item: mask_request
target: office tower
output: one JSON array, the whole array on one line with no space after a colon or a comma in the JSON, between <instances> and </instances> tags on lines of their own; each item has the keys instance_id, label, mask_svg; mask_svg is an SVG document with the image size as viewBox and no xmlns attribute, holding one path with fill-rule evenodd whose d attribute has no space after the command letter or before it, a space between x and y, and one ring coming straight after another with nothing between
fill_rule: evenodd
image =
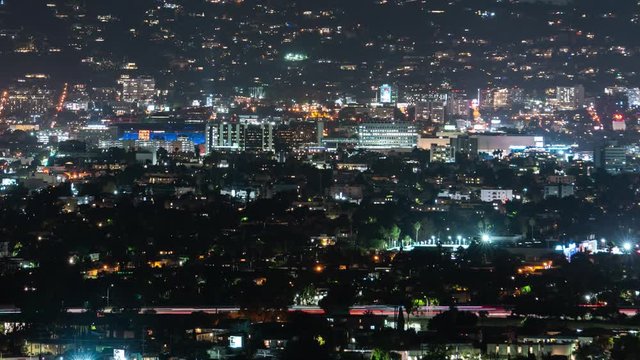
<instances>
[{"instance_id":1,"label":"office tower","mask_svg":"<svg viewBox=\"0 0 640 360\"><path fill-rule=\"evenodd\" d=\"M627 168L626 150L625 148L614 143L611 143L598 148L594 151L594 159L595 167L609 173L614 174L625 172Z\"/></svg>"},{"instance_id":2,"label":"office tower","mask_svg":"<svg viewBox=\"0 0 640 360\"><path fill-rule=\"evenodd\" d=\"M246 151L274 151L274 125L271 123L259 123L261 124L245 123L212 122L207 124L205 137L206 141L205 145L207 153L217 150Z\"/></svg>"},{"instance_id":3,"label":"office tower","mask_svg":"<svg viewBox=\"0 0 640 360\"><path fill-rule=\"evenodd\" d=\"M155 79L148 77L137 77L133 78L127 75L123 75L118 81L118 84L122 86L122 101L131 103L136 102L150 103L155 95Z\"/></svg>"},{"instance_id":4,"label":"office tower","mask_svg":"<svg viewBox=\"0 0 640 360\"><path fill-rule=\"evenodd\" d=\"M576 86L566 87L556 87L556 98L558 109L563 110L575 110L580 108L584 105L585 93L584 88L581 84Z\"/></svg>"}]
</instances>

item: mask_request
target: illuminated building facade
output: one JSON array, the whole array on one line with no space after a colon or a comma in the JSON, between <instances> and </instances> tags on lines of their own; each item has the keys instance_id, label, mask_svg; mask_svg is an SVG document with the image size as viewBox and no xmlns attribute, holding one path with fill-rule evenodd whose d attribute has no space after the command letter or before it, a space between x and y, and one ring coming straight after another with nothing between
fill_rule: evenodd
<instances>
[{"instance_id":1,"label":"illuminated building facade","mask_svg":"<svg viewBox=\"0 0 640 360\"><path fill-rule=\"evenodd\" d=\"M430 150L430 162L451 163L455 162L455 153L452 146L447 144L448 145L442 145L432 144Z\"/></svg>"},{"instance_id":2,"label":"illuminated building facade","mask_svg":"<svg viewBox=\"0 0 640 360\"><path fill-rule=\"evenodd\" d=\"M367 149L410 149L416 147L418 139L418 135L414 124L403 122L376 122L374 123L364 123L358 126L358 140L357 147Z\"/></svg>"},{"instance_id":3,"label":"illuminated building facade","mask_svg":"<svg viewBox=\"0 0 640 360\"><path fill-rule=\"evenodd\" d=\"M596 168L601 169L612 174L618 174L627 170L627 156L625 147L615 145L614 143L597 149L594 153L594 163Z\"/></svg>"},{"instance_id":4,"label":"illuminated building facade","mask_svg":"<svg viewBox=\"0 0 640 360\"><path fill-rule=\"evenodd\" d=\"M122 101L130 103L138 102L145 103L151 103L156 93L155 86L155 79L148 77L138 77L134 78L124 75L118 80L118 84L122 86Z\"/></svg>"},{"instance_id":5,"label":"illuminated building facade","mask_svg":"<svg viewBox=\"0 0 640 360\"><path fill-rule=\"evenodd\" d=\"M283 124L277 127L274 134L275 138L276 147L280 149L285 148L298 148L307 145L321 145L324 129L324 123L321 121L316 122L300 121L295 122L291 122L287 124Z\"/></svg>"},{"instance_id":6,"label":"illuminated building facade","mask_svg":"<svg viewBox=\"0 0 640 360\"><path fill-rule=\"evenodd\" d=\"M37 89L15 89L8 92L5 100L4 101L2 114L5 115L10 114L33 115L41 115L54 106L54 97L51 91L43 89Z\"/></svg>"},{"instance_id":7,"label":"illuminated building facade","mask_svg":"<svg viewBox=\"0 0 640 360\"><path fill-rule=\"evenodd\" d=\"M274 149L274 124L266 122L258 124L248 123L213 122L206 125L205 144L207 153L217 150L247 151L247 150L272 152Z\"/></svg>"},{"instance_id":8,"label":"illuminated building facade","mask_svg":"<svg viewBox=\"0 0 640 360\"><path fill-rule=\"evenodd\" d=\"M511 201L514 197L513 190L501 189L482 189L480 194L480 198L482 202L504 201Z\"/></svg>"},{"instance_id":9,"label":"illuminated building facade","mask_svg":"<svg viewBox=\"0 0 640 360\"><path fill-rule=\"evenodd\" d=\"M389 104L396 103L398 99L398 92L397 87L387 84L385 84L379 87L379 102L385 104Z\"/></svg>"},{"instance_id":10,"label":"illuminated building facade","mask_svg":"<svg viewBox=\"0 0 640 360\"><path fill-rule=\"evenodd\" d=\"M415 112L416 120L430 120L436 123L444 123L445 119L445 102L438 100L433 100L431 101L421 102L415 105Z\"/></svg>"},{"instance_id":11,"label":"illuminated building facade","mask_svg":"<svg viewBox=\"0 0 640 360\"><path fill-rule=\"evenodd\" d=\"M556 97L557 105L559 110L575 110L580 108L584 105L585 95L585 91L583 85L576 85L578 86L564 87L556 87Z\"/></svg>"}]
</instances>

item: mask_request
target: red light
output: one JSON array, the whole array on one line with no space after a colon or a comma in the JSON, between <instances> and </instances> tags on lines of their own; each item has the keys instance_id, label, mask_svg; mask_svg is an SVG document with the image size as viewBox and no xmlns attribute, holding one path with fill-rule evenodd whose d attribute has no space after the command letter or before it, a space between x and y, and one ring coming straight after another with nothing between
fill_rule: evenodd
<instances>
[{"instance_id":1,"label":"red light","mask_svg":"<svg viewBox=\"0 0 640 360\"><path fill-rule=\"evenodd\" d=\"M618 113L619 114L614 114L613 116L613 120L616 121L622 121L624 120L624 116L623 115Z\"/></svg>"}]
</instances>

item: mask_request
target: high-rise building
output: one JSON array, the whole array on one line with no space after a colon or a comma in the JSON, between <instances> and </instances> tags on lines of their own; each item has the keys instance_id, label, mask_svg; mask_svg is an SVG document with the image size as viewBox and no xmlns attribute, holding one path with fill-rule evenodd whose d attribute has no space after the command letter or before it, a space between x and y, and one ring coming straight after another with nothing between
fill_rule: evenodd
<instances>
[{"instance_id":1,"label":"high-rise building","mask_svg":"<svg viewBox=\"0 0 640 360\"><path fill-rule=\"evenodd\" d=\"M414 125L406 122L372 122L370 123L362 123L358 128L358 139L357 143L358 147L366 149L410 149L416 147L418 138L418 134Z\"/></svg>"},{"instance_id":2,"label":"high-rise building","mask_svg":"<svg viewBox=\"0 0 640 360\"><path fill-rule=\"evenodd\" d=\"M523 102L523 90L518 88L498 88L496 89L485 89L479 91L479 104L481 108L486 109L495 109L493 110L507 108L515 104Z\"/></svg>"},{"instance_id":3,"label":"high-rise building","mask_svg":"<svg viewBox=\"0 0 640 360\"><path fill-rule=\"evenodd\" d=\"M460 153L473 158L478 156L478 139L474 137L466 136L457 136L450 139L451 148L452 146L454 153Z\"/></svg>"},{"instance_id":4,"label":"high-rise building","mask_svg":"<svg viewBox=\"0 0 640 360\"><path fill-rule=\"evenodd\" d=\"M76 139L82 141L86 143L88 147L97 147L100 141L107 140L115 140L117 137L117 128L99 124L90 124L79 129L76 135Z\"/></svg>"},{"instance_id":5,"label":"high-rise building","mask_svg":"<svg viewBox=\"0 0 640 360\"><path fill-rule=\"evenodd\" d=\"M444 123L445 119L445 102L437 100L432 100L430 101L420 102L415 105L415 112L416 120L430 120L436 123Z\"/></svg>"},{"instance_id":6,"label":"high-rise building","mask_svg":"<svg viewBox=\"0 0 640 360\"><path fill-rule=\"evenodd\" d=\"M501 89L497 89L493 91L493 98L492 96L493 104L493 108L496 109L505 108L509 106L510 106L511 102L510 96L509 89L503 88Z\"/></svg>"},{"instance_id":7,"label":"high-rise building","mask_svg":"<svg viewBox=\"0 0 640 360\"><path fill-rule=\"evenodd\" d=\"M576 86L566 87L556 87L556 98L558 109L563 110L575 110L580 108L584 106L585 94L584 88L581 84Z\"/></svg>"},{"instance_id":8,"label":"high-rise building","mask_svg":"<svg viewBox=\"0 0 640 360\"><path fill-rule=\"evenodd\" d=\"M615 174L627 171L627 159L625 147L619 146L613 142L602 147L598 148L594 151L594 161L596 169L601 169L609 173Z\"/></svg>"},{"instance_id":9,"label":"high-rise building","mask_svg":"<svg viewBox=\"0 0 640 360\"><path fill-rule=\"evenodd\" d=\"M436 162L445 163L451 163L455 162L455 151L451 145L445 145L431 144L430 151L430 162L432 163Z\"/></svg>"},{"instance_id":10,"label":"high-rise building","mask_svg":"<svg viewBox=\"0 0 640 360\"><path fill-rule=\"evenodd\" d=\"M274 124L267 122L258 124L250 123L210 122L206 128L206 141L205 145L207 153L217 150L248 151L274 151Z\"/></svg>"},{"instance_id":11,"label":"high-rise building","mask_svg":"<svg viewBox=\"0 0 640 360\"><path fill-rule=\"evenodd\" d=\"M137 77L133 78L127 75L123 75L118 81L118 83L122 88L122 101L131 103L136 102L151 103L156 93L155 84L155 79L148 77Z\"/></svg>"},{"instance_id":12,"label":"high-rise building","mask_svg":"<svg viewBox=\"0 0 640 360\"><path fill-rule=\"evenodd\" d=\"M275 140L277 149L291 148L298 148L302 146L315 145L321 145L324 129L324 123L321 121L316 122L302 121L293 121L287 124L282 124L277 127L275 131Z\"/></svg>"},{"instance_id":13,"label":"high-rise building","mask_svg":"<svg viewBox=\"0 0 640 360\"><path fill-rule=\"evenodd\" d=\"M451 97L453 98L448 99L446 103L446 111L447 115L455 117L462 117L467 118L470 114L470 105L471 101L468 99L461 99Z\"/></svg>"}]
</instances>

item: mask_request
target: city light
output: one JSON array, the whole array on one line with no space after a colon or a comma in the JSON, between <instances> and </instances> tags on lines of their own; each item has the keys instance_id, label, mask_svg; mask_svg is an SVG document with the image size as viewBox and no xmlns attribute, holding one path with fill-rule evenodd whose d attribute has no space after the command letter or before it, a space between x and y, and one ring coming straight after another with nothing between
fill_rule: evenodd
<instances>
[{"instance_id":1,"label":"city light","mask_svg":"<svg viewBox=\"0 0 640 360\"><path fill-rule=\"evenodd\" d=\"M0 359L89 360L268 358L366 358L501 359L591 356L603 360L635 358L640 341L634 329L640 314L640 124L640 50L636 40L640 22L640 1L537 0L449 1L382 0L346 1L148 0L144 1L0 0L0 208L1 340Z\"/></svg>"}]
</instances>

